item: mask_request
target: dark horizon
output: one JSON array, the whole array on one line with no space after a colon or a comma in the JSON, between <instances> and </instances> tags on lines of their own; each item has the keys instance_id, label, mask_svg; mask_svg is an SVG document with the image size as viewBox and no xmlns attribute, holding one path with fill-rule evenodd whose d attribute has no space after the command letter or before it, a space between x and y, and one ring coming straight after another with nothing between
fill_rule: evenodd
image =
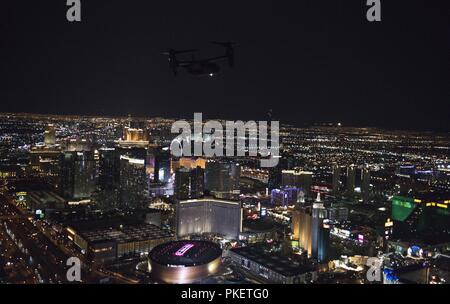
<instances>
[{"instance_id":1,"label":"dark horizon","mask_svg":"<svg viewBox=\"0 0 450 304\"><path fill-rule=\"evenodd\" d=\"M50 0L43 3L24 1L7 2L1 12L2 52L3 58L0 96L3 112L25 112L60 115L173 117L192 118L194 112L202 112L205 118L264 120L269 109L273 109L273 118L285 123L300 126L317 122L341 122L344 126L371 127L404 130L450 131L447 121L450 108L448 104L450 72L448 59L449 31L447 11L438 5L446 2L440 1L431 5L424 1L382 1L382 22L369 23L366 19L366 1L301 1L297 3L253 2L240 3L235 1L220 4L203 1L173 4L138 1L82 1L82 23L67 23L65 1ZM214 79L192 77L182 71L176 79L171 74L166 59L158 53L170 47L200 49L199 57L221 54L222 49L208 44L209 40L230 40L238 42L234 70L224 66L223 73Z\"/></svg>"},{"instance_id":2,"label":"dark horizon","mask_svg":"<svg viewBox=\"0 0 450 304\"><path fill-rule=\"evenodd\" d=\"M339 121L317 122L298 124L279 121L281 126L287 126L300 129L305 128L319 127L328 128L338 128L373 129L394 132L428 133L433 133L436 135L449 135L450 131L446 130L427 129L407 128L386 127L374 125L346 125ZM132 114L124 115L107 115L85 114L82 115L78 114L63 114L41 113L19 112L0 112L0 115L27 115L52 116L52 118L57 118L58 116L71 117L96 118L126 119L129 117L136 120L145 119L157 119L159 118L164 119L183 120L192 121L194 112L191 117L184 117L154 116L130 115ZM240 120L247 121L243 119L230 117L228 118L203 116L203 122L210 120L230 120L235 121ZM258 119L248 119L250 120L259 121ZM337 126L340 122L341 126ZM259 119L264 121L264 118Z\"/></svg>"}]
</instances>

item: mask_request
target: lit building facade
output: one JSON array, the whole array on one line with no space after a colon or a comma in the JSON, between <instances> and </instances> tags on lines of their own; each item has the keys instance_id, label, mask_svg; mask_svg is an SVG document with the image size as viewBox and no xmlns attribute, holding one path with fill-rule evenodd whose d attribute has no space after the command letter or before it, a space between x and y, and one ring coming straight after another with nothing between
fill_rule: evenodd
<instances>
[{"instance_id":1,"label":"lit building facade","mask_svg":"<svg viewBox=\"0 0 450 304\"><path fill-rule=\"evenodd\" d=\"M91 194L94 192L97 181L97 161L95 158L93 151L66 151L61 155L60 162L61 169L60 188L63 197L70 200L76 200L90 198Z\"/></svg>"},{"instance_id":2,"label":"lit building facade","mask_svg":"<svg viewBox=\"0 0 450 304\"><path fill-rule=\"evenodd\" d=\"M55 147L50 148L46 146L42 146L40 147L33 147L30 151L30 161L31 173L33 176L37 176L49 180L52 184L56 185L59 183L59 179L61 171L61 150Z\"/></svg>"},{"instance_id":3,"label":"lit building facade","mask_svg":"<svg viewBox=\"0 0 450 304\"><path fill-rule=\"evenodd\" d=\"M44 142L45 146L54 146L56 143L56 133L54 125L48 125L45 127L44 136Z\"/></svg>"},{"instance_id":4,"label":"lit building facade","mask_svg":"<svg viewBox=\"0 0 450 304\"><path fill-rule=\"evenodd\" d=\"M410 197L404 196L394 196L392 199L392 217L394 229L394 235L407 237L413 235L417 236L422 235L432 235L436 236L440 235L448 237L448 232L450 228L450 196L434 194L432 195L419 195Z\"/></svg>"},{"instance_id":5,"label":"lit building facade","mask_svg":"<svg viewBox=\"0 0 450 304\"><path fill-rule=\"evenodd\" d=\"M339 193L341 184L340 179L341 173L341 169L338 165L334 164L332 167L332 193L335 195Z\"/></svg>"},{"instance_id":6,"label":"lit building facade","mask_svg":"<svg viewBox=\"0 0 450 304\"><path fill-rule=\"evenodd\" d=\"M204 170L199 167L194 169L181 168L176 171L175 176L175 197L180 200L196 198L199 198L203 196L204 188Z\"/></svg>"},{"instance_id":7,"label":"lit building facade","mask_svg":"<svg viewBox=\"0 0 450 304\"><path fill-rule=\"evenodd\" d=\"M120 155L120 203L122 208L127 209L143 208L148 196L148 182L145 169L145 161L142 159L134 158L124 155Z\"/></svg>"},{"instance_id":8,"label":"lit building facade","mask_svg":"<svg viewBox=\"0 0 450 304\"><path fill-rule=\"evenodd\" d=\"M86 225L75 223L66 228L66 232L69 239L73 241L87 256L92 262L101 264L114 261L119 258L149 253L153 248L160 244L174 240L174 236L166 231L154 225L148 224L137 224L121 225L118 223L109 223L109 221L107 226L93 222Z\"/></svg>"},{"instance_id":9,"label":"lit building facade","mask_svg":"<svg viewBox=\"0 0 450 304\"><path fill-rule=\"evenodd\" d=\"M292 220L292 239L299 242L299 247L306 251L309 257L317 259L320 262L326 262L328 258L328 249L330 232L330 228L327 224L327 210L319 203L315 203L313 207L303 207L293 211Z\"/></svg>"},{"instance_id":10,"label":"lit building facade","mask_svg":"<svg viewBox=\"0 0 450 304\"><path fill-rule=\"evenodd\" d=\"M167 183L171 177L171 157L170 152L168 148L161 148L160 147L153 149L152 154L153 154L154 164L154 176L153 181L157 183L160 182Z\"/></svg>"},{"instance_id":11,"label":"lit building facade","mask_svg":"<svg viewBox=\"0 0 450 304\"><path fill-rule=\"evenodd\" d=\"M330 233L330 227L325 222L327 218L327 211L323 205L324 204L314 203L312 210L312 218L311 225L312 223L311 232L312 233L311 240L311 256L316 259L320 262L326 262L328 258L328 252Z\"/></svg>"},{"instance_id":12,"label":"lit building facade","mask_svg":"<svg viewBox=\"0 0 450 304\"><path fill-rule=\"evenodd\" d=\"M172 170L176 170L180 168L194 169L199 167L203 169L205 169L206 165L206 159L198 157L198 158L181 157L177 160L172 160Z\"/></svg>"},{"instance_id":13,"label":"lit building facade","mask_svg":"<svg viewBox=\"0 0 450 304\"><path fill-rule=\"evenodd\" d=\"M238 238L239 234L242 230L242 210L240 202L236 201L213 199L215 198L205 198L199 199L185 200L178 202L176 211L177 221L177 234L179 237L188 236L194 234L201 234L206 233L217 234L234 239Z\"/></svg>"},{"instance_id":14,"label":"lit building facade","mask_svg":"<svg viewBox=\"0 0 450 304\"><path fill-rule=\"evenodd\" d=\"M371 177L370 172L368 168L363 168L361 171L361 196L364 203L368 203L370 199L370 185Z\"/></svg>"},{"instance_id":15,"label":"lit building facade","mask_svg":"<svg viewBox=\"0 0 450 304\"><path fill-rule=\"evenodd\" d=\"M271 192L271 204L274 206L280 206L287 207L291 205L294 205L297 201L299 190L298 188L292 187L284 187L286 188L278 189L273 189Z\"/></svg>"},{"instance_id":16,"label":"lit building facade","mask_svg":"<svg viewBox=\"0 0 450 304\"><path fill-rule=\"evenodd\" d=\"M347 172L346 189L346 193L349 198L350 196L350 198L354 196L356 180L356 167L352 165L348 167L347 168Z\"/></svg>"},{"instance_id":17,"label":"lit building facade","mask_svg":"<svg viewBox=\"0 0 450 304\"><path fill-rule=\"evenodd\" d=\"M239 194L240 191L239 184L241 169L240 165L232 161L224 160L210 160L206 163L205 176L205 189L210 191L210 193L216 197L221 198L225 198L229 197L234 194Z\"/></svg>"},{"instance_id":18,"label":"lit building facade","mask_svg":"<svg viewBox=\"0 0 450 304\"><path fill-rule=\"evenodd\" d=\"M229 250L228 255L233 263L238 267L242 268L261 278L264 283L289 284L303 284L312 283L317 280L318 276L317 272L311 266L297 264L297 265L285 257L268 254L261 250L251 247L242 247Z\"/></svg>"},{"instance_id":19,"label":"lit building facade","mask_svg":"<svg viewBox=\"0 0 450 304\"><path fill-rule=\"evenodd\" d=\"M94 199L98 207L103 210L111 210L119 207L119 202L120 164L120 156L117 149L113 148L101 148L99 151L99 172L97 188Z\"/></svg>"},{"instance_id":20,"label":"lit building facade","mask_svg":"<svg viewBox=\"0 0 450 304\"><path fill-rule=\"evenodd\" d=\"M283 170L282 173L282 185L284 186L295 187L302 189L304 191L305 195L309 196L311 195L312 177L313 173L308 171L294 170Z\"/></svg>"}]
</instances>

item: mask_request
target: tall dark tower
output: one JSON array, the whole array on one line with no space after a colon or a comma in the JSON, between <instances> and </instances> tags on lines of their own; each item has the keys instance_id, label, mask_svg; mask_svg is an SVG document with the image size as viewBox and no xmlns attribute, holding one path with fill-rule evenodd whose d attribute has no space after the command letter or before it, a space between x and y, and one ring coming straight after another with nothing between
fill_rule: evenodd
<instances>
[{"instance_id":1,"label":"tall dark tower","mask_svg":"<svg viewBox=\"0 0 450 304\"><path fill-rule=\"evenodd\" d=\"M361 170L361 180L362 178L361 191L362 199L364 203L368 203L370 198L370 178L371 180L370 172L369 168L366 167Z\"/></svg>"},{"instance_id":2,"label":"tall dark tower","mask_svg":"<svg viewBox=\"0 0 450 304\"><path fill-rule=\"evenodd\" d=\"M148 196L148 183L145 168L145 160L142 158L136 158L135 157L124 154L120 156L120 177L119 182L120 188L120 204L123 209L139 209L145 207L145 203Z\"/></svg>"},{"instance_id":3,"label":"tall dark tower","mask_svg":"<svg viewBox=\"0 0 450 304\"><path fill-rule=\"evenodd\" d=\"M154 152L154 182L168 182L169 178L170 178L171 160L170 150L165 148L157 148Z\"/></svg>"},{"instance_id":4,"label":"tall dark tower","mask_svg":"<svg viewBox=\"0 0 450 304\"><path fill-rule=\"evenodd\" d=\"M351 198L354 196L354 192L356 179L356 167L353 165L349 165L351 166L347 167L347 178L346 187L347 195L350 199Z\"/></svg>"},{"instance_id":5,"label":"tall dark tower","mask_svg":"<svg viewBox=\"0 0 450 304\"><path fill-rule=\"evenodd\" d=\"M282 181L282 171L285 167L286 169L286 164L281 164L284 163L286 159L287 161L287 157L286 157L279 159L281 160L276 166L272 167L269 168L268 185L268 189L271 190L276 189L281 187ZM273 119L273 110L269 109L267 113L268 129L268 135L271 136L271 123ZM281 156L281 152L280 150L280 154Z\"/></svg>"},{"instance_id":6,"label":"tall dark tower","mask_svg":"<svg viewBox=\"0 0 450 304\"><path fill-rule=\"evenodd\" d=\"M98 208L105 211L119 207L119 193L120 171L120 160L118 151L114 148L108 148L104 147L99 149L99 170L97 187L94 198Z\"/></svg>"},{"instance_id":7,"label":"tall dark tower","mask_svg":"<svg viewBox=\"0 0 450 304\"><path fill-rule=\"evenodd\" d=\"M268 186L269 190L275 189L280 187L282 182L282 168L280 162L277 166L269 168Z\"/></svg>"},{"instance_id":8,"label":"tall dark tower","mask_svg":"<svg viewBox=\"0 0 450 304\"><path fill-rule=\"evenodd\" d=\"M180 200L199 198L203 196L204 186L204 170L199 167L194 169L182 168L178 169L175 174L175 197Z\"/></svg>"},{"instance_id":9,"label":"tall dark tower","mask_svg":"<svg viewBox=\"0 0 450 304\"><path fill-rule=\"evenodd\" d=\"M128 114L127 123L128 127L131 128L132 119L131 114Z\"/></svg>"},{"instance_id":10,"label":"tall dark tower","mask_svg":"<svg viewBox=\"0 0 450 304\"><path fill-rule=\"evenodd\" d=\"M66 151L61 155L60 162L61 171L60 190L64 198L71 200L85 199L90 197L93 192L94 192L97 181L97 169L96 162L93 151Z\"/></svg>"},{"instance_id":11,"label":"tall dark tower","mask_svg":"<svg viewBox=\"0 0 450 304\"><path fill-rule=\"evenodd\" d=\"M334 195L338 194L340 189L340 179L341 169L337 164L333 164L332 169L332 190Z\"/></svg>"},{"instance_id":12,"label":"tall dark tower","mask_svg":"<svg viewBox=\"0 0 450 304\"><path fill-rule=\"evenodd\" d=\"M239 193L239 182L241 171L240 165L234 161L224 160L211 160L206 163L205 174L205 189L207 190L216 197L226 198Z\"/></svg>"},{"instance_id":13,"label":"tall dark tower","mask_svg":"<svg viewBox=\"0 0 450 304\"><path fill-rule=\"evenodd\" d=\"M115 148L99 148L99 169L98 184L101 189L112 189L118 187L120 170L119 169L120 164L119 163L119 155Z\"/></svg>"}]
</instances>

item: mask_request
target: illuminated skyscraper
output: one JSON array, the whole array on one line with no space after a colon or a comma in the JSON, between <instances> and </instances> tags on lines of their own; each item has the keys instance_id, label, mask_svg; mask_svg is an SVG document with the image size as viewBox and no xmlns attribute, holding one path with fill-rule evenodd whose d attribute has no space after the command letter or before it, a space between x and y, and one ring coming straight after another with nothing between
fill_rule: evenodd
<instances>
[{"instance_id":1,"label":"illuminated skyscraper","mask_svg":"<svg viewBox=\"0 0 450 304\"><path fill-rule=\"evenodd\" d=\"M39 146L41 147L32 147L29 152L30 158L31 174L47 180L51 184L58 185L61 171L60 166L61 162L60 160L62 151L59 148L55 147Z\"/></svg>"},{"instance_id":2,"label":"illuminated skyscraper","mask_svg":"<svg viewBox=\"0 0 450 304\"><path fill-rule=\"evenodd\" d=\"M347 195L348 197L352 197L354 196L356 177L356 168L354 165L350 165L352 166L347 167L347 176L346 187Z\"/></svg>"},{"instance_id":3,"label":"illuminated skyscraper","mask_svg":"<svg viewBox=\"0 0 450 304\"><path fill-rule=\"evenodd\" d=\"M97 188L94 199L100 209L105 210L113 209L119 207L119 192L120 170L120 162L118 150L114 148L101 148L99 151L99 175Z\"/></svg>"},{"instance_id":4,"label":"illuminated skyscraper","mask_svg":"<svg viewBox=\"0 0 450 304\"><path fill-rule=\"evenodd\" d=\"M371 178L369 169L367 168L363 168L361 171L361 181L362 179L361 188L361 193L362 199L364 203L368 203L370 198L370 182Z\"/></svg>"},{"instance_id":5,"label":"illuminated skyscraper","mask_svg":"<svg viewBox=\"0 0 450 304\"><path fill-rule=\"evenodd\" d=\"M181 157L180 159L176 160L172 160L172 170L176 170L180 168L183 168L194 169L198 167L205 169L206 165L206 159L204 158L196 157L198 158L192 157Z\"/></svg>"},{"instance_id":6,"label":"illuminated skyscraper","mask_svg":"<svg viewBox=\"0 0 450 304\"><path fill-rule=\"evenodd\" d=\"M144 207L148 196L148 182L145 169L145 163L144 159L136 158L126 155L120 155L120 204L123 209L135 209Z\"/></svg>"},{"instance_id":7,"label":"illuminated skyscraper","mask_svg":"<svg viewBox=\"0 0 450 304\"><path fill-rule=\"evenodd\" d=\"M145 121L141 121L133 119L132 118L130 114L128 117L128 121L127 126L126 125L123 129L123 133L122 140L124 142L134 144L132 143L141 144L148 144L149 142L148 130L146 129L146 125Z\"/></svg>"},{"instance_id":8,"label":"illuminated skyscraper","mask_svg":"<svg viewBox=\"0 0 450 304\"><path fill-rule=\"evenodd\" d=\"M119 162L119 179L120 207L126 209L132 209L144 207L144 205L148 197L148 189L149 185L146 170L146 163L148 152L148 142L139 140L137 141L121 141L116 148Z\"/></svg>"},{"instance_id":9,"label":"illuminated skyscraper","mask_svg":"<svg viewBox=\"0 0 450 304\"><path fill-rule=\"evenodd\" d=\"M294 239L299 241L299 247L308 252L308 256L311 256L312 248L312 243L311 239L312 235L311 229L312 227L312 217L310 208L301 208L294 211L293 215L294 217L293 221Z\"/></svg>"},{"instance_id":10,"label":"illuminated skyscraper","mask_svg":"<svg viewBox=\"0 0 450 304\"><path fill-rule=\"evenodd\" d=\"M210 191L210 193L217 197L225 198L229 197L234 194L239 194L239 189L240 171L241 173L240 165L235 162L226 160L211 160L206 163L205 176L205 188Z\"/></svg>"},{"instance_id":11,"label":"illuminated skyscraper","mask_svg":"<svg viewBox=\"0 0 450 304\"><path fill-rule=\"evenodd\" d=\"M241 202L235 201L210 198L200 199L185 200L178 202L176 211L177 217L177 235L180 237L184 237L193 234L199 234L208 233L219 234L233 239L237 239L239 234L242 230L242 213Z\"/></svg>"},{"instance_id":12,"label":"illuminated skyscraper","mask_svg":"<svg viewBox=\"0 0 450 304\"><path fill-rule=\"evenodd\" d=\"M99 208L106 210L115 208L126 209L134 209L144 207L148 197L148 177L146 172L147 146L144 142L140 141L135 142L127 141L119 141L118 145L114 148L101 148L99 151L99 180L95 197L95 200Z\"/></svg>"},{"instance_id":13,"label":"illuminated skyscraper","mask_svg":"<svg viewBox=\"0 0 450 304\"><path fill-rule=\"evenodd\" d=\"M204 186L204 170L199 167L194 169L181 168L176 171L175 176L175 195L177 199L181 200L186 199L199 198L203 196Z\"/></svg>"},{"instance_id":14,"label":"illuminated skyscraper","mask_svg":"<svg viewBox=\"0 0 450 304\"><path fill-rule=\"evenodd\" d=\"M127 127L125 127L124 130L124 136L123 140L125 141L132 142L138 142L147 141L147 134L143 129L139 129Z\"/></svg>"},{"instance_id":15,"label":"illuminated skyscraper","mask_svg":"<svg viewBox=\"0 0 450 304\"><path fill-rule=\"evenodd\" d=\"M175 197L178 199L188 199L190 195L191 181L191 177L190 170L185 168L179 168L175 173Z\"/></svg>"},{"instance_id":16,"label":"illuminated skyscraper","mask_svg":"<svg viewBox=\"0 0 450 304\"><path fill-rule=\"evenodd\" d=\"M323 205L319 203L314 203L312 209L311 234L311 256L316 259L320 262L324 262L327 260L328 256L329 234L330 232L329 226L324 223L327 218L327 211Z\"/></svg>"},{"instance_id":17,"label":"illuminated skyscraper","mask_svg":"<svg viewBox=\"0 0 450 304\"><path fill-rule=\"evenodd\" d=\"M99 151L99 176L98 183L101 189L110 189L118 186L119 176L120 173L119 168L119 156L118 151L114 148L100 148Z\"/></svg>"},{"instance_id":18,"label":"illuminated skyscraper","mask_svg":"<svg viewBox=\"0 0 450 304\"><path fill-rule=\"evenodd\" d=\"M169 180L171 176L171 159L170 150L167 148L157 148L153 151L154 161L154 182L160 182L167 183Z\"/></svg>"},{"instance_id":19,"label":"illuminated skyscraper","mask_svg":"<svg viewBox=\"0 0 450 304\"><path fill-rule=\"evenodd\" d=\"M56 144L56 134L55 127L52 125L48 125L45 127L44 136L44 142L45 146L52 146Z\"/></svg>"},{"instance_id":20,"label":"illuminated skyscraper","mask_svg":"<svg viewBox=\"0 0 450 304\"><path fill-rule=\"evenodd\" d=\"M341 169L338 165L334 164L332 167L332 191L334 195L338 194L340 189L340 179Z\"/></svg>"},{"instance_id":21,"label":"illuminated skyscraper","mask_svg":"<svg viewBox=\"0 0 450 304\"><path fill-rule=\"evenodd\" d=\"M328 210L320 203L315 203L312 208L310 207L301 207L293 211L292 220L293 239L299 241L299 247L300 247L307 252L308 257L317 259L320 262L326 262L328 255L329 233L329 228L326 223Z\"/></svg>"},{"instance_id":22,"label":"illuminated skyscraper","mask_svg":"<svg viewBox=\"0 0 450 304\"><path fill-rule=\"evenodd\" d=\"M67 151L62 154L60 159L61 173L60 187L62 195L67 199L76 200L89 198L95 189L95 187L97 180L97 166L93 151Z\"/></svg>"}]
</instances>

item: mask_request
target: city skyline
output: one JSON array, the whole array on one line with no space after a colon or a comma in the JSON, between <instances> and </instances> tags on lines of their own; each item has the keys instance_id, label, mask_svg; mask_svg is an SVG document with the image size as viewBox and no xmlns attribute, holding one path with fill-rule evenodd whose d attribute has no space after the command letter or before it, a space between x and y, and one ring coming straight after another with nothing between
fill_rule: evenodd
<instances>
[{"instance_id":1,"label":"city skyline","mask_svg":"<svg viewBox=\"0 0 450 304\"><path fill-rule=\"evenodd\" d=\"M334 283L357 284L446 284L449 279L447 270L449 241L450 165L450 134L444 134L322 126L303 128L280 125L280 158L275 167L263 167L260 162L264 155L233 155L221 156L204 154L190 157L173 155L170 148L175 135L170 132L176 119L155 118L151 119L82 117L0 114L0 267L0 283L39 284L76 282L90 284L106 283L136 284L185 283L224 284L235 282L242 284L325 284ZM231 138L236 143L242 137L237 133ZM250 147L250 139L244 147Z\"/></svg>"},{"instance_id":2,"label":"city skyline","mask_svg":"<svg viewBox=\"0 0 450 304\"><path fill-rule=\"evenodd\" d=\"M337 298L344 290L323 293L318 285L371 285L373 290L401 285L448 285L450 281L450 126L448 122L450 77L448 0L364 0L232 1L50 0L42 1L6 1L0 10L0 200L0 291L9 286L84 285L138 285L152 299L161 293L166 302L204 301L217 302L261 300L270 303L290 293L302 299L303 288L291 285L309 285L316 299L327 293ZM362 300L351 291L342 298ZM121 293L128 300L136 289ZM388 296L379 292L379 301Z\"/></svg>"},{"instance_id":3,"label":"city skyline","mask_svg":"<svg viewBox=\"0 0 450 304\"><path fill-rule=\"evenodd\" d=\"M60 118L65 118L69 119L73 118L94 119L117 119L122 121L133 120L149 120L147 121L162 119L170 121L185 120L191 123L194 121L193 116L195 113L190 114L184 116L175 116L171 117L162 115L156 116L147 116L126 114L110 115L99 115L94 113L89 115L73 114L56 114L42 113L20 112L0 112L0 116L31 117L37 117L46 118L49 120ZM424 129L419 127L391 126L390 127L379 125L365 125L351 124L347 125L339 121L334 121L330 121L303 123L291 123L280 121L281 126L288 126L301 129L323 127L347 129L347 128L364 130L369 129L376 129L388 131L408 132L413 133L431 133L443 135L448 134L449 130L434 130L427 128ZM209 120L222 121L241 121L245 122L252 121L256 122L271 118L275 120L272 116L272 112L271 109L267 112L265 117L255 118L249 118L249 120L241 119L238 117L226 119L221 117L208 117L204 118L203 123Z\"/></svg>"}]
</instances>

